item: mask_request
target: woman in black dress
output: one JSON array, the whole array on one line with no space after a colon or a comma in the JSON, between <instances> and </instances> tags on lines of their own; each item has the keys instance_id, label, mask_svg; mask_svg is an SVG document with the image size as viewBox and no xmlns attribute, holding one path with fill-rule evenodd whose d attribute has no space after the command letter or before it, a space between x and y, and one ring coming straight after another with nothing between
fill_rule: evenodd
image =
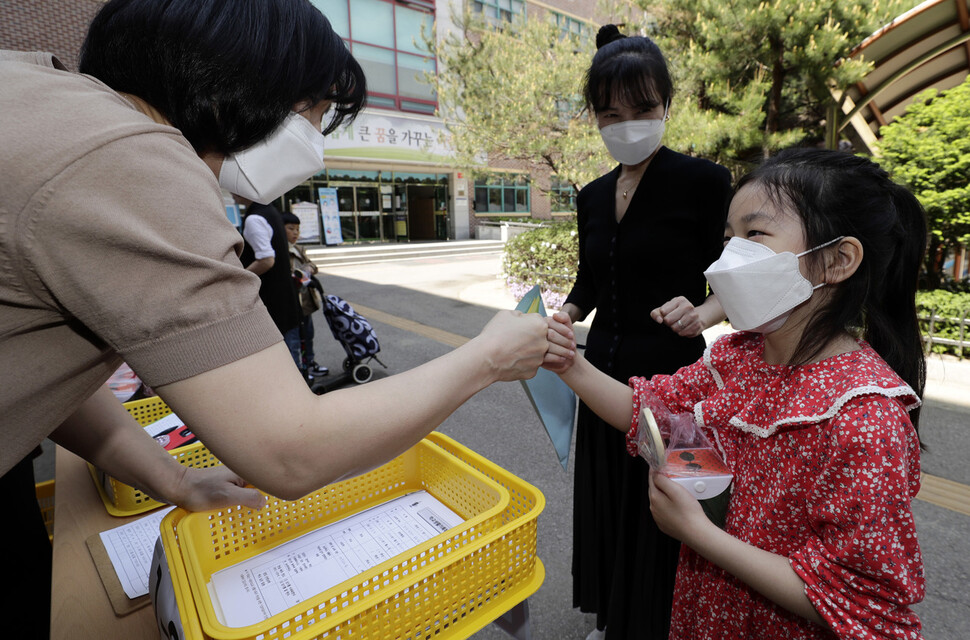
<instances>
[{"instance_id":1,"label":"woman in black dress","mask_svg":"<svg viewBox=\"0 0 970 640\"><path fill-rule=\"evenodd\" d=\"M730 172L714 163L673 152L660 144L673 90L666 63L658 47L648 37L623 37L614 25L606 25L597 36L597 51L587 75L584 99L596 117L605 144L620 166L581 189L577 200L580 260L577 280L562 310L575 322L597 310L586 343L586 358L601 370L626 383L630 377L669 373L700 358L706 346L701 331L725 318L716 298L707 297L704 270L720 255L731 188ZM623 434L605 424L580 402L577 433L574 503L573 606L597 614L596 628L589 638L602 637L605 628L610 638L667 639L672 593L680 543L660 532L651 518L647 496L648 466L644 460L626 455Z\"/></svg>"}]
</instances>

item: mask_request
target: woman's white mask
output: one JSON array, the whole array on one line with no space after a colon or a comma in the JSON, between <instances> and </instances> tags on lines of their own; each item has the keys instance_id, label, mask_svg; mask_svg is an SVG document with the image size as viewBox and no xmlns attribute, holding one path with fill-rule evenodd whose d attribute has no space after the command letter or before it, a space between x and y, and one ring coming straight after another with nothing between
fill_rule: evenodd
<instances>
[{"instance_id":1,"label":"woman's white mask","mask_svg":"<svg viewBox=\"0 0 970 640\"><path fill-rule=\"evenodd\" d=\"M826 283L814 285L800 273L799 258L841 240L843 235L819 246L796 255L790 252L776 253L764 244L733 236L725 246L721 256L704 273L712 290L717 297L734 329L768 334L781 327L795 308L810 298L815 290L821 287Z\"/></svg>"},{"instance_id":2,"label":"woman's white mask","mask_svg":"<svg viewBox=\"0 0 970 640\"><path fill-rule=\"evenodd\" d=\"M629 120L605 126L600 129L601 136L610 154L617 162L627 165L638 165L649 157L659 148L665 129L665 123L669 106L669 101L662 119L637 120Z\"/></svg>"},{"instance_id":3,"label":"woman's white mask","mask_svg":"<svg viewBox=\"0 0 970 640\"><path fill-rule=\"evenodd\" d=\"M233 194L241 196L261 204L267 204L324 169L324 136L309 120L292 111L279 128L264 140L244 150L226 157L223 162L219 177L219 185Z\"/></svg>"}]
</instances>

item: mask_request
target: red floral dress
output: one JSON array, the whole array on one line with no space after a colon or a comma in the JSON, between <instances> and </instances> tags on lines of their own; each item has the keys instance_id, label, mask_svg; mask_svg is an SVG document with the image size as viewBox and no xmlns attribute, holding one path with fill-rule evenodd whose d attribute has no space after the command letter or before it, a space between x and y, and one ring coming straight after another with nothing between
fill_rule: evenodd
<instances>
[{"instance_id":1,"label":"red floral dress","mask_svg":"<svg viewBox=\"0 0 970 640\"><path fill-rule=\"evenodd\" d=\"M908 605L921 601L925 593L923 565L910 504L919 489L920 463L918 439L907 412L920 404L915 394L866 342L860 341L861 349L803 366L767 365L762 358L763 336L741 332L723 337L707 349L702 360L669 376L630 379L634 390L634 423L627 442L635 441L641 389L650 389L672 412L692 412L735 474L725 529L730 534L757 547L784 556L805 583L806 594L831 631L783 609L683 545L678 567L670 639L715 640L750 638L921 638L921 622Z\"/></svg>"}]
</instances>

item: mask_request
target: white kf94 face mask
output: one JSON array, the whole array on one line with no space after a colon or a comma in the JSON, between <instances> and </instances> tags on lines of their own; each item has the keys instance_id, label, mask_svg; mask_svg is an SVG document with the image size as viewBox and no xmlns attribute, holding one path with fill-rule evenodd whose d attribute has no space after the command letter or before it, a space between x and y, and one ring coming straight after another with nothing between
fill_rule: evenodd
<instances>
[{"instance_id":1,"label":"white kf94 face mask","mask_svg":"<svg viewBox=\"0 0 970 640\"><path fill-rule=\"evenodd\" d=\"M800 273L798 258L842 240L843 236L796 255L790 252L775 253L772 249L760 243L733 236L725 246L720 258L710 265L704 274L733 327L738 330L770 333L781 327L795 308L810 298L815 290L826 285L822 283L814 286Z\"/></svg>"},{"instance_id":2,"label":"white kf94 face mask","mask_svg":"<svg viewBox=\"0 0 970 640\"><path fill-rule=\"evenodd\" d=\"M665 129L665 124L669 102L662 119L637 120L630 120L608 125L600 129L601 136L610 154L617 162L627 165L638 165L653 154L659 148Z\"/></svg>"},{"instance_id":3,"label":"white kf94 face mask","mask_svg":"<svg viewBox=\"0 0 970 640\"><path fill-rule=\"evenodd\" d=\"M292 111L280 127L264 140L251 147L226 157L223 162L219 177L219 185L233 194L241 196L261 204L268 204L305 180L324 169L324 136L309 120Z\"/></svg>"}]
</instances>

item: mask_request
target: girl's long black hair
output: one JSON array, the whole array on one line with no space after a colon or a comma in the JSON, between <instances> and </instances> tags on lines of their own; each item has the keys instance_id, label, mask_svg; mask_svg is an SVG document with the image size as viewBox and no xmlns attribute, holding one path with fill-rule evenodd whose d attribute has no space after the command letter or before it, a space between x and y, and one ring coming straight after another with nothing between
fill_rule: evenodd
<instances>
[{"instance_id":1,"label":"girl's long black hair","mask_svg":"<svg viewBox=\"0 0 970 640\"><path fill-rule=\"evenodd\" d=\"M779 153L739 181L738 188L754 182L762 186L778 205L794 207L803 222L808 247L814 247L842 236L854 236L863 245L863 259L857 271L848 279L836 285L828 285L831 291L828 301L812 317L793 358L792 363L806 362L818 355L829 341L843 331L860 334L921 398L925 387L925 361L915 302L919 273L927 243L927 227L925 213L920 203L908 190L892 181L886 171L868 159L843 152L815 149L791 149ZM820 273L824 252L815 252L805 257L813 269ZM914 426L918 424L918 409L910 413Z\"/></svg>"}]
</instances>

